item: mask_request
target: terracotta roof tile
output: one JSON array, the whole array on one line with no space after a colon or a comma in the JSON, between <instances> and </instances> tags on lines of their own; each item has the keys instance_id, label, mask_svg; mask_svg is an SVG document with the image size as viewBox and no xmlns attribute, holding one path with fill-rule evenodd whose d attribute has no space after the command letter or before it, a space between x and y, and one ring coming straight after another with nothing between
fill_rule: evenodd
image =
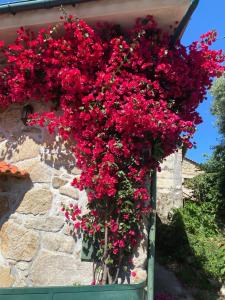
<instances>
[{"instance_id":1,"label":"terracotta roof tile","mask_svg":"<svg viewBox=\"0 0 225 300\"><path fill-rule=\"evenodd\" d=\"M3 175L11 176L19 178L26 177L28 176L28 173L26 171L22 170L21 170L17 167L13 165L7 163L3 161L0 161L0 176Z\"/></svg>"}]
</instances>

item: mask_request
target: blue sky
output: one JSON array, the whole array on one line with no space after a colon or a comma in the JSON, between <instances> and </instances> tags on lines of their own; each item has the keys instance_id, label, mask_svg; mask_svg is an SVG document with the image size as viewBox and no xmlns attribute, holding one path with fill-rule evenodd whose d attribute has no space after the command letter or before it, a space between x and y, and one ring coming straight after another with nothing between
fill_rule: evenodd
<instances>
[{"instance_id":1,"label":"blue sky","mask_svg":"<svg viewBox=\"0 0 225 300\"><path fill-rule=\"evenodd\" d=\"M0 5L2 3L6 4L4 3L8 4L7 3L19 2L25 1L27 0L0 0Z\"/></svg>"},{"instance_id":2,"label":"blue sky","mask_svg":"<svg viewBox=\"0 0 225 300\"><path fill-rule=\"evenodd\" d=\"M3 4L7 3L20 2L22 1L18 0L0 0L0 3L5 3Z\"/></svg>"},{"instance_id":3,"label":"blue sky","mask_svg":"<svg viewBox=\"0 0 225 300\"><path fill-rule=\"evenodd\" d=\"M191 43L193 40L197 40L201 34L206 32L212 29L216 29L219 34L218 40L212 48L219 49L225 49L225 39L222 38L225 37L225 0L201 0L191 19L182 39L183 44L187 45ZM203 123L199 125L194 139L197 143L197 149L192 149L188 151L187 156L192 159L198 162L204 162L206 159L203 154L210 154L212 151L211 147L219 143L219 137L217 129L215 126L215 121L214 117L210 114L210 106L212 101L212 97L208 93L208 97L206 101L201 104L198 110L203 118Z\"/></svg>"}]
</instances>

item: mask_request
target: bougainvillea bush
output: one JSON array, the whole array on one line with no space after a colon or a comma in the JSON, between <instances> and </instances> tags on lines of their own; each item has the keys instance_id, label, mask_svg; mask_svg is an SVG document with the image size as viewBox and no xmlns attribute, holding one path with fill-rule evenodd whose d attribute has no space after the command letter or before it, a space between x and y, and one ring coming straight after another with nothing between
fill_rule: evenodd
<instances>
[{"instance_id":1,"label":"bougainvillea bush","mask_svg":"<svg viewBox=\"0 0 225 300\"><path fill-rule=\"evenodd\" d=\"M117 26L102 24L93 29L83 21L66 15L58 25L47 29L42 29L36 34L20 28L16 41L7 47L1 42L2 56L5 61L0 73L0 107L5 108L14 103L23 103L39 101L52 103L52 110L41 114L33 113L31 123L46 126L50 132L57 132L65 140L69 140L78 165L82 172L80 179L75 179L72 184L82 190L86 189L88 197L88 213L82 214L78 206L63 207L67 221L73 224L74 232L82 231L84 238L97 246L96 259L94 263L93 284L115 283L122 270L126 270L131 263L132 255L142 237L142 229L143 219L151 210L148 190L145 183L151 171L159 168L160 161L183 145L192 146L190 140L195 130L195 126L202 121L195 109L203 100L214 76L218 76L225 70L221 65L224 59L222 52L209 50L209 46L216 37L215 31L202 36L200 42L194 42L187 48L181 45L179 41L172 45L170 36L161 32L152 17L138 20L132 30L124 32Z\"/></svg>"}]
</instances>

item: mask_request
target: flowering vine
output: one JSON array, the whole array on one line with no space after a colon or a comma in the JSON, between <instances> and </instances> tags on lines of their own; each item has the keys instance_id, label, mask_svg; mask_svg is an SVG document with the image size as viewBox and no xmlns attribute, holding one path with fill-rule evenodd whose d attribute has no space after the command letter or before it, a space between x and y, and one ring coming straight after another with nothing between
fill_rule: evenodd
<instances>
[{"instance_id":1,"label":"flowering vine","mask_svg":"<svg viewBox=\"0 0 225 300\"><path fill-rule=\"evenodd\" d=\"M212 78L221 75L225 68L220 64L225 60L222 51L209 50L209 45L217 38L214 31L202 36L200 42L194 42L187 49L178 42L172 46L170 36L161 32L152 16L137 20L132 30L123 33L118 26L100 25L95 31L82 20L69 16L61 19L61 26L39 30L38 35L21 28L14 43L6 47L0 42L1 51L5 62L0 71L0 107L5 108L14 103L39 101L52 103L52 111L41 114L36 113L32 114L30 123L48 127L50 132L58 132L63 139L71 141L71 150L76 158L76 164L82 171L80 178L74 180L72 184L82 190L86 189L88 197L88 213L83 214L78 206L72 204L68 207L63 207L67 221L73 225L74 232L81 230L85 239L97 245L93 276L93 283L116 283L122 269L130 264L133 252L142 237L143 218L151 209L148 189L145 184L151 170L158 168L162 159L177 150L181 145L192 146L190 139L195 131L195 126L202 121L196 110L206 95L206 90L211 86Z\"/></svg>"}]
</instances>

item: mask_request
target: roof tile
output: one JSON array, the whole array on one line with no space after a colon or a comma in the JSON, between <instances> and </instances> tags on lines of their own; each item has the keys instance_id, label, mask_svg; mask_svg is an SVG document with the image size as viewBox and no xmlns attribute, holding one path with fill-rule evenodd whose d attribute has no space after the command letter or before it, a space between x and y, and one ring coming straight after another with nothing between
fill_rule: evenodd
<instances>
[{"instance_id":1,"label":"roof tile","mask_svg":"<svg viewBox=\"0 0 225 300\"><path fill-rule=\"evenodd\" d=\"M28 173L26 171L22 170L21 170L17 167L13 165L7 163L3 161L0 161L0 176L3 175L11 176L19 178L26 177L28 176Z\"/></svg>"}]
</instances>

